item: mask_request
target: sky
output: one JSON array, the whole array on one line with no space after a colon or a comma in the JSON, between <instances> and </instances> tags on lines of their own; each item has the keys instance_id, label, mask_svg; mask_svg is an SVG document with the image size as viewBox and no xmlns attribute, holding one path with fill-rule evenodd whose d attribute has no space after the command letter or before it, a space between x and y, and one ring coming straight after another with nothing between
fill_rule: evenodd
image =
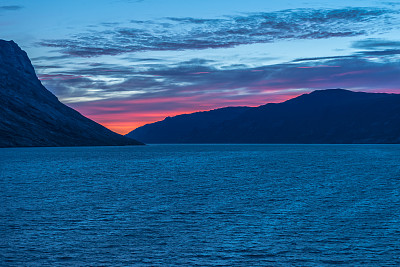
<instances>
[{"instance_id":1,"label":"sky","mask_svg":"<svg viewBox=\"0 0 400 267\"><path fill-rule=\"evenodd\" d=\"M280 102L317 89L343 88L355 91L400 93L400 1L339 0L333 1L309 0L246 0L68 0L0 0L0 39L13 40L28 54L43 85L57 96L60 101L77 110L84 115L121 134L125 134L142 125L160 120L166 117L229 106L257 106L273 102Z\"/></svg>"}]
</instances>

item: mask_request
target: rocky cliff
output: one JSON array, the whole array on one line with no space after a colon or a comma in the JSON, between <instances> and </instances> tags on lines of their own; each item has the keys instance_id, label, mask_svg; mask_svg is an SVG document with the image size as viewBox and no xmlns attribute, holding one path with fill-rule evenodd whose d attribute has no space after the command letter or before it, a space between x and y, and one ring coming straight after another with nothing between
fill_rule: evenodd
<instances>
[{"instance_id":1,"label":"rocky cliff","mask_svg":"<svg viewBox=\"0 0 400 267\"><path fill-rule=\"evenodd\" d=\"M142 143L130 138L122 136L109 130L101 125L83 116L76 111L60 102L55 95L48 91L37 78L35 71L27 55L17 44L12 41L8 41L0 40L0 147L60 146L99 146L122 145L137 145Z\"/></svg>"}]
</instances>

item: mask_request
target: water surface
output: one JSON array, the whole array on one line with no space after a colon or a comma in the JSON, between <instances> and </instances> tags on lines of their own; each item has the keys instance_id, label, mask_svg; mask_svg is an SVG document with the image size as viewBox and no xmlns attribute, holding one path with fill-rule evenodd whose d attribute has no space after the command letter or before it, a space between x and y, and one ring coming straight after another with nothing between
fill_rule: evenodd
<instances>
[{"instance_id":1,"label":"water surface","mask_svg":"<svg viewBox=\"0 0 400 267\"><path fill-rule=\"evenodd\" d=\"M325 266L342 264L346 266L400 265L400 145L151 145L143 147L20 148L14 149L0 149L0 265L13 266L95 265L110 266L176 266L239 265L258 266Z\"/></svg>"}]
</instances>

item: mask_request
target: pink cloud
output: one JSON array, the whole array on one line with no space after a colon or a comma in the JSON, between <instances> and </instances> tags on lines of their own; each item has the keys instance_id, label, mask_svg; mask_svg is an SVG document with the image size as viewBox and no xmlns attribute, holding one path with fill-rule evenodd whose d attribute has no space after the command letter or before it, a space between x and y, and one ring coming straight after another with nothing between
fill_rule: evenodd
<instances>
[{"instance_id":1,"label":"pink cloud","mask_svg":"<svg viewBox=\"0 0 400 267\"><path fill-rule=\"evenodd\" d=\"M364 74L372 72L372 70L361 70L357 71L353 71L342 73L336 74L331 76L335 77L339 77L343 76L352 75Z\"/></svg>"},{"instance_id":2,"label":"pink cloud","mask_svg":"<svg viewBox=\"0 0 400 267\"><path fill-rule=\"evenodd\" d=\"M204 74L208 74L211 72L194 72L196 73L191 73L189 74L196 75Z\"/></svg>"},{"instance_id":3,"label":"pink cloud","mask_svg":"<svg viewBox=\"0 0 400 267\"><path fill-rule=\"evenodd\" d=\"M307 66L297 67L295 68L303 69L307 69L322 68L339 68L342 66L338 66L324 65L318 65L316 66Z\"/></svg>"}]
</instances>

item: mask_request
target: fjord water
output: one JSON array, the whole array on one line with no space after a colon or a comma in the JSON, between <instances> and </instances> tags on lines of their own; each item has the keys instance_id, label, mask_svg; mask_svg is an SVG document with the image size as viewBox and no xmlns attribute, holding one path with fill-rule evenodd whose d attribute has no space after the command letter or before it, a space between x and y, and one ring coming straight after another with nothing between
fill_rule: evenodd
<instances>
[{"instance_id":1,"label":"fjord water","mask_svg":"<svg viewBox=\"0 0 400 267\"><path fill-rule=\"evenodd\" d=\"M13 266L75 266L180 265L185 266L196 265L301 266L356 265L377 266L400 265L400 145L151 145L136 147L19 148L0 150L1 177L0 206L0 265Z\"/></svg>"}]
</instances>

